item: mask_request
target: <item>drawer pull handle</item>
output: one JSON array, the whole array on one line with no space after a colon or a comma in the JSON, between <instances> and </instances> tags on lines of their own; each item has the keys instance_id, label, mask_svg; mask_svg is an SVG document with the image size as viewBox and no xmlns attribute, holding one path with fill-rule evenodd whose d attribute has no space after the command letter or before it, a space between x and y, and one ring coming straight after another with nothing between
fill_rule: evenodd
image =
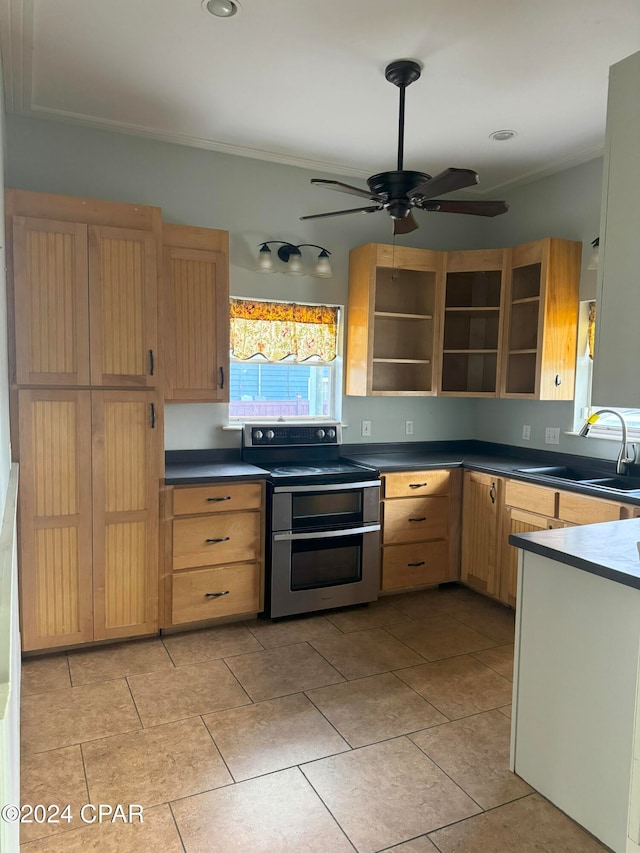
<instances>
[{"instance_id":1,"label":"drawer pull handle","mask_svg":"<svg viewBox=\"0 0 640 853\"><path fill-rule=\"evenodd\" d=\"M495 482L492 482L489 492L489 496L492 503L493 504L495 504L496 496L496 487Z\"/></svg>"},{"instance_id":2,"label":"drawer pull handle","mask_svg":"<svg viewBox=\"0 0 640 853\"><path fill-rule=\"evenodd\" d=\"M423 483L409 484L409 488L415 489L427 486L429 484L426 482Z\"/></svg>"},{"instance_id":3,"label":"drawer pull handle","mask_svg":"<svg viewBox=\"0 0 640 853\"><path fill-rule=\"evenodd\" d=\"M218 592L214 593L205 593L205 598L216 598L230 594L229 593L228 589L227 591Z\"/></svg>"},{"instance_id":4,"label":"drawer pull handle","mask_svg":"<svg viewBox=\"0 0 640 853\"><path fill-rule=\"evenodd\" d=\"M425 565L425 561L420 561L418 562L411 562L407 564L410 567L417 567Z\"/></svg>"},{"instance_id":5,"label":"drawer pull handle","mask_svg":"<svg viewBox=\"0 0 640 853\"><path fill-rule=\"evenodd\" d=\"M226 501L231 499L231 496L226 496L222 497L212 497L206 498L207 502L219 502Z\"/></svg>"},{"instance_id":6,"label":"drawer pull handle","mask_svg":"<svg viewBox=\"0 0 640 853\"><path fill-rule=\"evenodd\" d=\"M228 537L215 538L211 538L204 540L209 544L214 544L229 541L230 537L226 536Z\"/></svg>"},{"instance_id":7,"label":"drawer pull handle","mask_svg":"<svg viewBox=\"0 0 640 853\"><path fill-rule=\"evenodd\" d=\"M417 517L409 518L409 521L412 522L421 522L426 520L426 517L424 516L422 517Z\"/></svg>"}]
</instances>

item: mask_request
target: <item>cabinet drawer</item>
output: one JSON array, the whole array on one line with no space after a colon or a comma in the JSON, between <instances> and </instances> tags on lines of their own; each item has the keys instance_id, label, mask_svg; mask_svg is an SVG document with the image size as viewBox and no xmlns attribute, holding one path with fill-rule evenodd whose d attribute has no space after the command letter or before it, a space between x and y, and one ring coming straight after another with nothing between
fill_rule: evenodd
<instances>
[{"instance_id":1,"label":"cabinet drawer","mask_svg":"<svg viewBox=\"0 0 640 853\"><path fill-rule=\"evenodd\" d=\"M449 580L449 543L445 540L434 541L384 547L382 558L382 590L406 589L416 586L441 583Z\"/></svg>"},{"instance_id":2,"label":"cabinet drawer","mask_svg":"<svg viewBox=\"0 0 640 853\"><path fill-rule=\"evenodd\" d=\"M558 515L561 520L571 522L578 525L619 520L623 515L624 505L613 501L607 501L567 492L559 492L559 508Z\"/></svg>"},{"instance_id":3,"label":"cabinet drawer","mask_svg":"<svg viewBox=\"0 0 640 853\"><path fill-rule=\"evenodd\" d=\"M249 509L259 509L262 505L262 493L263 487L261 483L249 483L239 484L235 483L230 485L221 484L193 487L178 487L173 490L173 510L175 516Z\"/></svg>"},{"instance_id":4,"label":"cabinet drawer","mask_svg":"<svg viewBox=\"0 0 640 853\"><path fill-rule=\"evenodd\" d=\"M385 501L383 505L383 543L387 544L444 538L448 536L448 517L449 501L446 496L432 497Z\"/></svg>"},{"instance_id":5,"label":"cabinet drawer","mask_svg":"<svg viewBox=\"0 0 640 853\"><path fill-rule=\"evenodd\" d=\"M420 471L388 473L384 475L384 498L413 497L420 495L439 495L448 494L449 490L450 472L446 470L418 470Z\"/></svg>"},{"instance_id":6,"label":"cabinet drawer","mask_svg":"<svg viewBox=\"0 0 640 853\"><path fill-rule=\"evenodd\" d=\"M173 568L177 569L215 565L234 562L250 562L258 559L261 539L260 534L261 513L256 512L228 513L179 519L173 521Z\"/></svg>"},{"instance_id":7,"label":"cabinet drawer","mask_svg":"<svg viewBox=\"0 0 640 853\"><path fill-rule=\"evenodd\" d=\"M505 488L505 505L519 508L542 515L554 517L556 512L556 490L515 480L507 480Z\"/></svg>"},{"instance_id":8,"label":"cabinet drawer","mask_svg":"<svg viewBox=\"0 0 640 853\"><path fill-rule=\"evenodd\" d=\"M172 624L176 625L238 614L257 613L260 609L260 565L254 563L246 565L226 566L185 572L173 575L172 600ZM217 597L209 597L217 593L225 593Z\"/></svg>"}]
</instances>

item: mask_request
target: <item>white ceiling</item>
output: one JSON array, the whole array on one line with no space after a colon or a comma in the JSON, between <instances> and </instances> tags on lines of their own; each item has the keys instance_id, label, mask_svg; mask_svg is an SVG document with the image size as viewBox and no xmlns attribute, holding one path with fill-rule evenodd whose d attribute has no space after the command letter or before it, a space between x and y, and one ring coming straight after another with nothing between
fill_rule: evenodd
<instances>
[{"instance_id":1,"label":"white ceiling","mask_svg":"<svg viewBox=\"0 0 640 853\"><path fill-rule=\"evenodd\" d=\"M4 59L6 111L73 121L247 156L363 178L375 172L396 168L398 90L384 79L385 64L399 58L413 58L424 64L423 76L407 90L405 167L434 174L448 166L477 169L481 180L479 192L490 192L596 157L603 148L608 66L640 49L640 3L636 0L338 0L241 0L241 13L225 21L204 13L199 0L0 0L0 45ZM504 144L491 141L488 134L503 127L518 131L518 138Z\"/></svg>"}]
</instances>

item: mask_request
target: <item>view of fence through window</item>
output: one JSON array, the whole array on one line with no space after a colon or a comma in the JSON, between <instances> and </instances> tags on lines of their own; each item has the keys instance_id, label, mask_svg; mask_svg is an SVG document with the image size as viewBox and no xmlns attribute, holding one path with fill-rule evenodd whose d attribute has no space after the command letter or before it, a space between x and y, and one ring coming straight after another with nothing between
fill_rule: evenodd
<instances>
[{"instance_id":1,"label":"view of fence through window","mask_svg":"<svg viewBox=\"0 0 640 853\"><path fill-rule=\"evenodd\" d=\"M269 363L262 360L237 362L232 360L230 367L230 417L242 418L303 417L333 417L333 368L325 364L300 364L291 362Z\"/></svg>"}]
</instances>

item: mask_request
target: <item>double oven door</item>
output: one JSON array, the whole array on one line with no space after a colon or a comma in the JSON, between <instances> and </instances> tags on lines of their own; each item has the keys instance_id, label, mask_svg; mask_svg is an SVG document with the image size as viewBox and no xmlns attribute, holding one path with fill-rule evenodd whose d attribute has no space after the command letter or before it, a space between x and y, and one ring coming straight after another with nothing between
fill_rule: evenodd
<instances>
[{"instance_id":1,"label":"double oven door","mask_svg":"<svg viewBox=\"0 0 640 853\"><path fill-rule=\"evenodd\" d=\"M272 487L271 512L271 547L267 616L277 617L373 601L378 597L380 577L380 481L373 480L359 483L331 483Z\"/></svg>"}]
</instances>

